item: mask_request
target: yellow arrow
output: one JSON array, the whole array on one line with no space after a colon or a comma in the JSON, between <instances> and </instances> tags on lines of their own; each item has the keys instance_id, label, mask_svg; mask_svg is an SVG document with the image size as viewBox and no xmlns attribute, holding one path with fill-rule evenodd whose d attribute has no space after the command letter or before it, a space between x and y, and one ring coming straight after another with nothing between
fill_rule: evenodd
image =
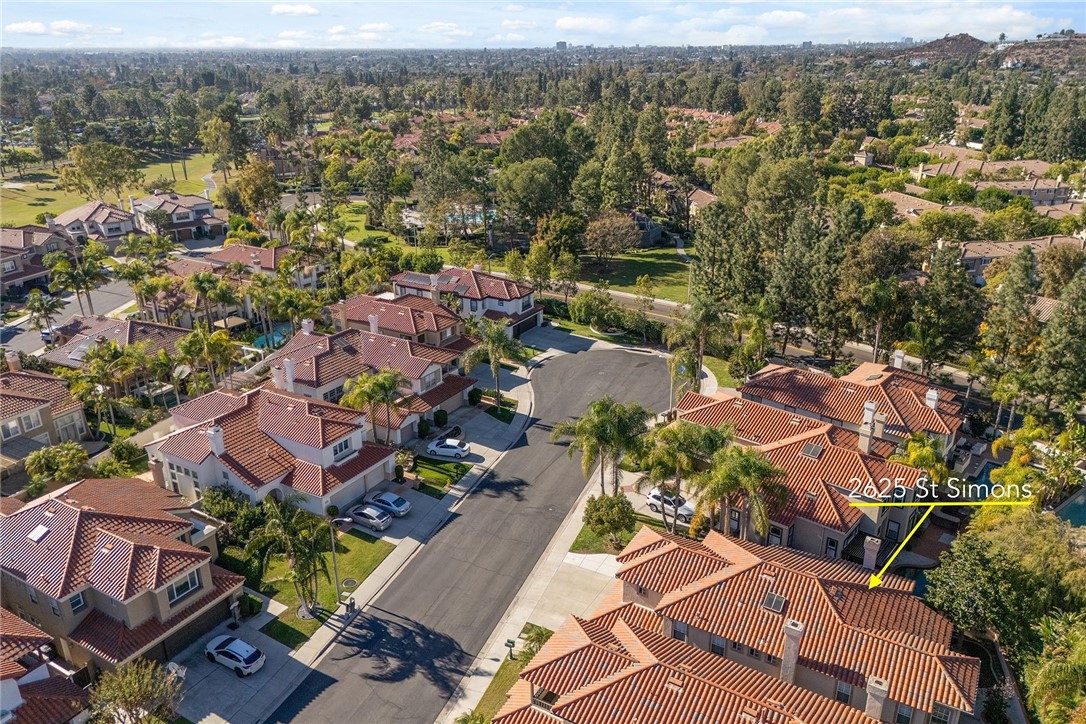
<instances>
[{"instance_id":1,"label":"yellow arrow","mask_svg":"<svg viewBox=\"0 0 1086 724\"><path fill-rule=\"evenodd\" d=\"M869 590L879 586L883 583L881 576L885 574L887 570L909 541L920 528L928 516L931 514L936 506L930 504L927 510L897 548L877 574L872 574L869 579Z\"/></svg>"}]
</instances>

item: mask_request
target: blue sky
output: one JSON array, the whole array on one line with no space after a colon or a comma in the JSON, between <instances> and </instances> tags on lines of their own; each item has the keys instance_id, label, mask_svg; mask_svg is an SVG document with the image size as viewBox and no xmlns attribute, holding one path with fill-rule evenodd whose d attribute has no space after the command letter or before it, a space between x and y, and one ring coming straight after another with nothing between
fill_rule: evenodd
<instances>
[{"instance_id":1,"label":"blue sky","mask_svg":"<svg viewBox=\"0 0 1086 724\"><path fill-rule=\"evenodd\" d=\"M1002 33L1013 39L1071 27L1086 32L1086 4L1080 0L956 0L810 0L801 3L746 0L732 2L662 1L602 2L508 2L502 1L444 2L292 2L140 0L133 2L70 2L3 0L1 47L166 48L408 48L551 47L559 39L575 44L617 45L703 45L896 40L904 36L927 40L962 31L990 41Z\"/></svg>"}]
</instances>

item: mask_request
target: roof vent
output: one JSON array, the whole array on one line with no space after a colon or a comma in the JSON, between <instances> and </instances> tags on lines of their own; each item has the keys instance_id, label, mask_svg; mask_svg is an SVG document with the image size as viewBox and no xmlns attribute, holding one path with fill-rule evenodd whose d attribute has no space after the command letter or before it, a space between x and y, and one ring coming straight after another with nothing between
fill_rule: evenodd
<instances>
[{"instance_id":1,"label":"roof vent","mask_svg":"<svg viewBox=\"0 0 1086 724\"><path fill-rule=\"evenodd\" d=\"M805 496L811 500L817 500L817 496L818 497L816 492L811 490L807 490L809 491L805 491Z\"/></svg>"},{"instance_id":2,"label":"roof vent","mask_svg":"<svg viewBox=\"0 0 1086 724\"><path fill-rule=\"evenodd\" d=\"M856 392L856 387L849 385L847 385L843 387L843 392L846 394L851 394Z\"/></svg>"},{"instance_id":3,"label":"roof vent","mask_svg":"<svg viewBox=\"0 0 1086 724\"><path fill-rule=\"evenodd\" d=\"M27 536L32 542L39 543L47 536L51 529L44 525L39 525L31 531Z\"/></svg>"},{"instance_id":4,"label":"roof vent","mask_svg":"<svg viewBox=\"0 0 1086 724\"><path fill-rule=\"evenodd\" d=\"M790 423L791 425L798 426L801 422L800 418L798 416L791 418Z\"/></svg>"},{"instance_id":5,"label":"roof vent","mask_svg":"<svg viewBox=\"0 0 1086 724\"><path fill-rule=\"evenodd\" d=\"M732 406L735 408L741 408L743 405L743 400L741 399L736 399Z\"/></svg>"},{"instance_id":6,"label":"roof vent","mask_svg":"<svg viewBox=\"0 0 1086 724\"><path fill-rule=\"evenodd\" d=\"M816 460L819 459L824 450L823 446L816 443L807 443L802 450L802 455Z\"/></svg>"}]
</instances>

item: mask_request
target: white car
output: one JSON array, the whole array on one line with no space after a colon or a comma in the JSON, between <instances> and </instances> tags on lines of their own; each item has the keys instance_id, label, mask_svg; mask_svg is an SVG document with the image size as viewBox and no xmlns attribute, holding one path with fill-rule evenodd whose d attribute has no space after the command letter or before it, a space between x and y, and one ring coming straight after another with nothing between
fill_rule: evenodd
<instances>
[{"instance_id":1,"label":"white car","mask_svg":"<svg viewBox=\"0 0 1086 724\"><path fill-rule=\"evenodd\" d=\"M387 491L372 494L367 501L370 505L386 512L396 517L403 517L409 513L412 507L411 503L402 497L394 493Z\"/></svg>"},{"instance_id":2,"label":"white car","mask_svg":"<svg viewBox=\"0 0 1086 724\"><path fill-rule=\"evenodd\" d=\"M695 513L694 507L682 497L677 495L673 496L662 495L658 488L653 488L646 496L649 508L655 513L659 513L665 505L670 515L674 515L680 523L689 523Z\"/></svg>"},{"instance_id":3,"label":"white car","mask_svg":"<svg viewBox=\"0 0 1086 724\"><path fill-rule=\"evenodd\" d=\"M242 677L253 674L265 664L265 656L260 650L245 642L232 636L223 635L213 638L205 648L205 653L209 661L220 664L234 671L238 677Z\"/></svg>"},{"instance_id":4,"label":"white car","mask_svg":"<svg viewBox=\"0 0 1086 724\"><path fill-rule=\"evenodd\" d=\"M427 448L427 453L433 455L447 456L459 459L468 455L471 450L469 444L463 441L449 438L449 439L438 440L429 444Z\"/></svg>"},{"instance_id":5,"label":"white car","mask_svg":"<svg viewBox=\"0 0 1086 724\"><path fill-rule=\"evenodd\" d=\"M363 504L353 507L348 511L348 515L354 522L367 527L375 531L382 531L388 528L392 521L391 516L386 512L368 504Z\"/></svg>"}]
</instances>

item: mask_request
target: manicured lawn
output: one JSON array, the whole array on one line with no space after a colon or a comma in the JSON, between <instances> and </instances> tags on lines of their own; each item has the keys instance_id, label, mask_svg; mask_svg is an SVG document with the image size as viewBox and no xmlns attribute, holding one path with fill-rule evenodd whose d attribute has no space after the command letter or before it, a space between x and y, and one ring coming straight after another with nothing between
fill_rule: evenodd
<instances>
[{"instance_id":1,"label":"manicured lawn","mask_svg":"<svg viewBox=\"0 0 1086 724\"><path fill-rule=\"evenodd\" d=\"M484 721L489 722L497 713L505 703L509 691L516 682L524 665L517 659L510 659L506 657L491 681L483 696L473 711L484 716Z\"/></svg>"},{"instance_id":2,"label":"manicured lawn","mask_svg":"<svg viewBox=\"0 0 1086 724\"><path fill-rule=\"evenodd\" d=\"M414 471L421 479L419 491L438 499L442 498L470 469L471 465L461 461L445 460L421 456L416 458L416 466Z\"/></svg>"},{"instance_id":3,"label":"manicured lawn","mask_svg":"<svg viewBox=\"0 0 1086 724\"><path fill-rule=\"evenodd\" d=\"M682 303L687 303L687 296L689 265L681 260L674 247L664 247L631 252L622 254L612 261L609 269L601 271L597 269L591 257L586 256L582 258L584 269L582 280L587 283L595 283L601 280L609 281L611 290L636 293L636 278L648 274L656 286L655 297ZM688 255L692 255L692 248L686 249Z\"/></svg>"},{"instance_id":4,"label":"manicured lawn","mask_svg":"<svg viewBox=\"0 0 1086 724\"><path fill-rule=\"evenodd\" d=\"M401 239L383 230L367 230L366 226L368 221L369 211L368 205L364 203L351 203L342 213L340 217L346 224L356 227L345 235L348 240L357 241L381 237L390 242L400 243Z\"/></svg>"},{"instance_id":5,"label":"manicured lawn","mask_svg":"<svg viewBox=\"0 0 1086 724\"><path fill-rule=\"evenodd\" d=\"M117 424L115 429L109 420L108 411L103 412L103 422L100 429L104 434L103 440L110 442L115 438L126 439L136 433L137 431L133 423L117 416Z\"/></svg>"},{"instance_id":6,"label":"manicured lawn","mask_svg":"<svg viewBox=\"0 0 1086 724\"><path fill-rule=\"evenodd\" d=\"M729 363L725 360L707 355L704 358L704 365L713 373L717 380L719 387L737 387L740 383L731 374L729 368Z\"/></svg>"},{"instance_id":7,"label":"manicured lawn","mask_svg":"<svg viewBox=\"0 0 1086 724\"><path fill-rule=\"evenodd\" d=\"M50 169L29 171L21 177L9 176L3 180L4 187L0 189L0 223L13 226L34 223L35 215L44 212L54 215L86 203L88 199L57 186L57 174ZM199 154L188 159L188 180L184 178L180 163L175 161L174 167L177 177L176 191L183 193L201 194L205 187L201 177L211 171L212 156L205 154ZM156 159L142 169L146 180L162 176L172 178L169 162ZM139 187L122 191L121 203L127 208L127 194L141 196L145 194ZM119 200L107 195L106 202L116 204ZM221 175L216 179L221 183Z\"/></svg>"},{"instance_id":8,"label":"manicured lawn","mask_svg":"<svg viewBox=\"0 0 1086 724\"><path fill-rule=\"evenodd\" d=\"M292 584L282 579L287 570L286 561L274 560L268 567L262 581L255 574L255 561L245 561L239 548L226 548L220 558L219 565L247 576L246 585L286 606L288 610L262 627L261 631L295 650L304 644L337 607L336 595L333 583L322 580L319 587L318 598L322 611L316 618L304 620L297 618L297 610L300 604ZM352 529L337 538L337 558L340 580L353 579L360 584L395 548L392 544ZM325 553L330 573L332 569L331 552ZM355 590L344 587L344 591Z\"/></svg>"},{"instance_id":9,"label":"manicured lawn","mask_svg":"<svg viewBox=\"0 0 1086 724\"><path fill-rule=\"evenodd\" d=\"M585 554L605 554L614 555L620 552L611 547L605 538L597 535L586 525L584 525L571 545L570 552ZM622 534L622 547L624 547L640 528L643 524L658 530L664 530L662 522L658 516L651 516L643 514L637 514L637 524L634 531ZM685 533L680 527L678 533Z\"/></svg>"},{"instance_id":10,"label":"manicured lawn","mask_svg":"<svg viewBox=\"0 0 1086 724\"><path fill-rule=\"evenodd\" d=\"M588 325L580 324L567 319L562 319L551 317L549 320L553 328L558 331L563 331L594 339L610 342L615 344L634 345L641 346L641 336L628 332L624 332L617 335L609 335L598 333Z\"/></svg>"},{"instance_id":11,"label":"manicured lawn","mask_svg":"<svg viewBox=\"0 0 1086 724\"><path fill-rule=\"evenodd\" d=\"M515 407L502 407L499 411L498 407L493 405L488 407L485 411L487 414L507 424L511 423L515 417Z\"/></svg>"}]
</instances>

